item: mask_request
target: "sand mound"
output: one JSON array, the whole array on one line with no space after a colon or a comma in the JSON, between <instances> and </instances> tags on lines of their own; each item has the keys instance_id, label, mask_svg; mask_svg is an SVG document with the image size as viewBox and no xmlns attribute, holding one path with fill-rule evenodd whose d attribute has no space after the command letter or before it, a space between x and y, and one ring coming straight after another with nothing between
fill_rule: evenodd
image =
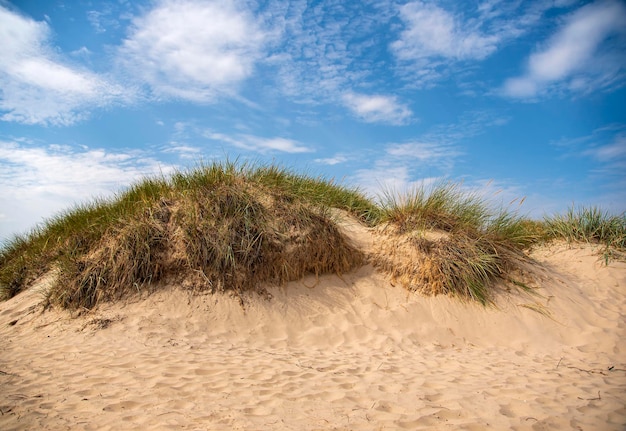
<instances>
[{"instance_id":1,"label":"sand mound","mask_svg":"<svg viewBox=\"0 0 626 431\"><path fill-rule=\"evenodd\" d=\"M280 287L267 287L273 298L269 301L252 292L237 295L192 291L175 286L119 302L107 303L74 319L60 310L41 311L42 292L51 281L53 273L12 299L0 304L0 429L229 429L358 430L397 429L513 429L517 430L576 429L622 430L626 424L626 263L614 262L606 268L590 246L572 248L559 244L534 251L538 296L513 292L495 297L497 307L489 308L443 296L425 297L396 286L370 265L345 275L308 276ZM367 228L346 219L341 227L361 250L371 250L375 240Z\"/></svg>"},{"instance_id":2,"label":"sand mound","mask_svg":"<svg viewBox=\"0 0 626 431\"><path fill-rule=\"evenodd\" d=\"M92 308L102 301L118 300L146 287L154 288L164 284L181 284L197 290L242 292L257 289L264 283L280 284L302 278L305 274L340 273L349 271L363 264L364 254L354 247L333 221L327 208L306 203L283 191L266 188L254 182L241 179L232 184L214 184L211 188L188 191L186 195L162 199L146 206L141 212L133 211L128 218L116 223L81 253L68 253L59 259L60 276L49 292L48 301L69 308Z\"/></svg>"}]
</instances>

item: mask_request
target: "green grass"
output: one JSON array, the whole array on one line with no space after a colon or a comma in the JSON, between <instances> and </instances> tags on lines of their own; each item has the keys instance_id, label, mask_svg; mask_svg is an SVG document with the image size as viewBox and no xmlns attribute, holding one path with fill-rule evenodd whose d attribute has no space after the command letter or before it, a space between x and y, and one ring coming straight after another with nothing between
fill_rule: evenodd
<instances>
[{"instance_id":1,"label":"green grass","mask_svg":"<svg viewBox=\"0 0 626 431\"><path fill-rule=\"evenodd\" d=\"M359 191L323 177L298 174L277 165L255 165L228 161L223 163L205 164L164 177L145 178L109 199L97 199L62 212L24 235L15 237L0 248L0 300L13 297L42 275L52 270L58 271L57 281L47 292L48 302L68 308L92 308L101 301L115 300L136 292L173 282L191 289L240 292L261 289L268 283L280 284L300 278L306 274L339 273L349 271L369 261L408 289L428 294L446 294L487 304L492 300L494 287L501 280L520 286L526 285L511 276L529 262L527 249L538 242L560 238L576 241L599 242L606 245L605 257L623 253L626 246L626 217L612 216L596 208L582 209L537 221L518 216L515 211L496 209L480 194L465 191L460 183L441 183L400 195L388 192L376 204ZM337 226L333 209L344 210L379 233L370 255L352 245Z\"/></svg>"},{"instance_id":2,"label":"green grass","mask_svg":"<svg viewBox=\"0 0 626 431\"><path fill-rule=\"evenodd\" d=\"M500 210L493 210L491 205L478 194L464 191L459 183L438 183L429 188L418 188L406 195L387 194L383 197L381 219L390 226L385 233L388 237L374 253L373 263L409 289L429 294L449 294L486 304L491 301L493 284L498 280L507 279L510 273L529 261L524 249L536 242L538 238L535 232L529 228L533 224L511 212ZM441 233L434 236L427 233L434 231Z\"/></svg>"},{"instance_id":3,"label":"green grass","mask_svg":"<svg viewBox=\"0 0 626 431\"><path fill-rule=\"evenodd\" d=\"M393 223L403 232L418 229L438 229L449 232L460 231L474 228L483 224L489 216L485 202L475 194L463 191L460 184L446 182L436 184L429 188L422 186L402 195L392 192L388 192L383 195L381 204L382 210L381 220Z\"/></svg>"},{"instance_id":4,"label":"green grass","mask_svg":"<svg viewBox=\"0 0 626 431\"><path fill-rule=\"evenodd\" d=\"M577 241L603 244L623 251L626 250L626 213L619 215L612 215L604 211L597 207L584 207L577 209L572 207L563 215L557 215L546 218L545 225L547 235L554 238L561 238L571 241Z\"/></svg>"},{"instance_id":5,"label":"green grass","mask_svg":"<svg viewBox=\"0 0 626 431\"><path fill-rule=\"evenodd\" d=\"M626 260L626 212L619 215L613 215L596 207L582 207L578 208L570 207L564 215L554 215L546 218L543 223L545 236L550 239L564 239L570 242L582 242L599 244L603 246L602 255L606 263L615 258L622 260Z\"/></svg>"},{"instance_id":6,"label":"green grass","mask_svg":"<svg viewBox=\"0 0 626 431\"><path fill-rule=\"evenodd\" d=\"M48 291L48 302L68 308L91 308L102 300L114 300L149 286L155 287L164 281L175 281L195 289L243 291L262 288L263 283L281 283L300 278L306 273L345 272L363 263L363 254L352 246L336 226L328 209L334 207L344 209L368 221L368 202L359 192L316 178L297 175L283 169L226 162L221 164L201 165L194 169L175 173L169 178L147 178L112 198L78 206L51 219L25 236L15 238L4 246L0 254L0 295L5 299L14 296L39 276L54 268L59 271L58 282Z\"/></svg>"},{"instance_id":7,"label":"green grass","mask_svg":"<svg viewBox=\"0 0 626 431\"><path fill-rule=\"evenodd\" d=\"M328 207L342 209L349 212L363 222L371 226L377 224L380 220L380 211L379 207L357 190L349 187L338 184L334 181L321 177L314 177L295 174L285 168L274 165L270 165L261 167L250 172L250 179L271 188L278 188L288 195L292 195L311 203Z\"/></svg>"}]
</instances>

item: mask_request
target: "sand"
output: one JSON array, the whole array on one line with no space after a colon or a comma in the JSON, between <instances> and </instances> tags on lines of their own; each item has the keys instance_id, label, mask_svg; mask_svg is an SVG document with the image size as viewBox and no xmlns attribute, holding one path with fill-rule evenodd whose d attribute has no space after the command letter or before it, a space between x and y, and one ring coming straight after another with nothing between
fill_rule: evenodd
<instances>
[{"instance_id":1,"label":"sand","mask_svg":"<svg viewBox=\"0 0 626 431\"><path fill-rule=\"evenodd\" d=\"M534 250L533 257L541 264L539 296L500 295L496 307L488 308L446 297L422 297L395 286L369 265L344 276L309 277L282 287L270 287L271 301L250 293L243 301L227 294L192 294L174 286L121 303L105 304L76 318L60 310L40 311L41 294L51 275L0 307L0 430L125 429L262 430L372 430L388 429L515 430L625 430L626 422L626 264L616 261L605 267L592 247L559 244Z\"/></svg>"}]
</instances>

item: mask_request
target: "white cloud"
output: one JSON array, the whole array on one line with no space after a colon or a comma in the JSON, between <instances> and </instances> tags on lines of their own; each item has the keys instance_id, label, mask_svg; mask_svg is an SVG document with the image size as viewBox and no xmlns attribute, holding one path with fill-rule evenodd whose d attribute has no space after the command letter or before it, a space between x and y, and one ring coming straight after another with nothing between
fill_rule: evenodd
<instances>
[{"instance_id":1,"label":"white cloud","mask_svg":"<svg viewBox=\"0 0 626 431\"><path fill-rule=\"evenodd\" d=\"M42 220L76 203L108 195L147 175L163 173L167 174L172 170L172 166L164 165L140 152L113 152L101 149L75 149L67 146L53 145L45 147L38 147L25 143L0 141L0 208L4 219L0 225L0 239L33 227Z\"/></svg>"},{"instance_id":2,"label":"white cloud","mask_svg":"<svg viewBox=\"0 0 626 431\"><path fill-rule=\"evenodd\" d=\"M595 130L592 135L580 138L578 139L588 148L581 151L580 155L584 157L590 157L598 164L592 168L591 174L605 179L611 179L607 182L613 186L621 189L622 195L626 195L626 166L626 126L622 125L621 126L614 125Z\"/></svg>"},{"instance_id":3,"label":"white cloud","mask_svg":"<svg viewBox=\"0 0 626 431\"><path fill-rule=\"evenodd\" d=\"M120 25L119 21L115 18L116 14L119 16L119 12L115 8L115 3L101 2L97 5L102 9L98 10L91 10L86 12L87 19L96 33L101 34L107 32L107 29L118 29Z\"/></svg>"},{"instance_id":4,"label":"white cloud","mask_svg":"<svg viewBox=\"0 0 626 431\"><path fill-rule=\"evenodd\" d=\"M404 4L400 9L400 15L406 26L400 35L399 39L391 44L391 48L397 57L403 60L417 60L432 57L448 58L457 60L478 59L483 59L495 51L499 40L498 36L482 34L477 28L464 22L447 11L433 4L420 1Z\"/></svg>"},{"instance_id":5,"label":"white cloud","mask_svg":"<svg viewBox=\"0 0 626 431\"><path fill-rule=\"evenodd\" d=\"M122 88L91 72L65 63L58 58L50 44L51 35L47 23L29 19L0 6L0 40L2 40L3 52L0 58L0 120L34 124L69 125L87 116L90 108L110 105L114 100L127 98Z\"/></svg>"},{"instance_id":6,"label":"white cloud","mask_svg":"<svg viewBox=\"0 0 626 431\"><path fill-rule=\"evenodd\" d=\"M615 162L619 160L622 160L622 165L626 167L626 132L616 136L610 144L602 145L592 150L590 150L585 154L588 154L600 161L605 162Z\"/></svg>"},{"instance_id":7,"label":"white cloud","mask_svg":"<svg viewBox=\"0 0 626 431\"><path fill-rule=\"evenodd\" d=\"M519 77L509 79L504 83L503 90L504 95L516 98L532 98L540 95L554 85L562 84L565 89L576 91L590 91L597 87L612 83L618 74L623 73L624 63L623 46L616 47L606 43L610 35L621 33L622 39L626 33L626 7L618 1L608 0L593 3L582 7L569 16L564 25L547 43L544 47L530 56L528 60L526 73Z\"/></svg>"},{"instance_id":8,"label":"white cloud","mask_svg":"<svg viewBox=\"0 0 626 431\"><path fill-rule=\"evenodd\" d=\"M423 142L408 142L410 143L394 144L388 145L386 152L389 155L394 157L419 160L421 162L438 162L442 160L450 160L460 155L461 153L453 147L447 145Z\"/></svg>"},{"instance_id":9,"label":"white cloud","mask_svg":"<svg viewBox=\"0 0 626 431\"><path fill-rule=\"evenodd\" d=\"M384 153L375 160L371 167L357 170L351 180L371 196L379 196L389 193L405 193L416 187L427 185L438 179L448 176L455 161L461 153L454 147L448 144L443 144L416 142L409 142L405 143L390 143L385 146ZM424 170L437 175L426 178L420 176Z\"/></svg>"},{"instance_id":10,"label":"white cloud","mask_svg":"<svg viewBox=\"0 0 626 431\"><path fill-rule=\"evenodd\" d=\"M119 60L133 76L148 84L157 97L171 97L197 102L209 102L222 93L231 93L237 84L251 76L256 62L264 55L265 46L272 36L250 12L239 6L240 2L229 0L200 1L192 0L164 0L158 2L155 7L144 15L134 20L130 34L119 49Z\"/></svg>"},{"instance_id":11,"label":"white cloud","mask_svg":"<svg viewBox=\"0 0 626 431\"><path fill-rule=\"evenodd\" d=\"M562 158L576 158L584 161L580 168L576 170L576 181L584 179L585 188L589 190L583 200L578 199L576 204L600 205L605 209L618 213L626 211L626 163L626 124L620 123L612 123L593 130L589 135L579 136L575 138L565 138L553 143L562 154ZM571 182L562 188L571 193Z\"/></svg>"},{"instance_id":12,"label":"white cloud","mask_svg":"<svg viewBox=\"0 0 626 431\"><path fill-rule=\"evenodd\" d=\"M83 46L82 47L76 50L70 52L71 56L79 58L88 60L92 53L87 47Z\"/></svg>"},{"instance_id":13,"label":"white cloud","mask_svg":"<svg viewBox=\"0 0 626 431\"><path fill-rule=\"evenodd\" d=\"M344 163L349 160L346 156L339 154L329 158L319 158L314 160L314 162L326 165L333 166L339 164Z\"/></svg>"},{"instance_id":14,"label":"white cloud","mask_svg":"<svg viewBox=\"0 0 626 431\"><path fill-rule=\"evenodd\" d=\"M373 160L369 167L358 170L352 178L353 182L360 186L369 193L375 196L385 192L405 192L419 186L428 186L434 181L448 178L453 174L455 166L459 160L465 153L462 143L473 137L484 133L487 128L500 126L506 123L506 119L488 111L470 111L461 116L457 123L443 124L435 126L415 140L404 142L390 142L383 145L380 152L368 154L366 159Z\"/></svg>"},{"instance_id":15,"label":"white cloud","mask_svg":"<svg viewBox=\"0 0 626 431\"><path fill-rule=\"evenodd\" d=\"M202 153L202 149L198 147L192 146L181 142L173 141L164 149L163 148L163 153L177 154L180 159L189 160L199 159Z\"/></svg>"},{"instance_id":16,"label":"white cloud","mask_svg":"<svg viewBox=\"0 0 626 431\"><path fill-rule=\"evenodd\" d=\"M463 154L456 146L446 142L451 139L433 134L424 135L424 139L434 139L431 141L414 141L402 143L390 143L385 146L385 152L381 161L399 166L405 166L409 167L411 172L417 172L426 168L430 171L435 171L444 176L448 175L452 170L459 156Z\"/></svg>"},{"instance_id":17,"label":"white cloud","mask_svg":"<svg viewBox=\"0 0 626 431\"><path fill-rule=\"evenodd\" d=\"M521 37L543 21L546 11L570 6L575 0L555 0L517 1L487 0L478 2L443 2L416 0L397 7L397 13L403 25L395 40L389 43L389 49L398 61L395 65L397 75L415 87L430 87L437 81L454 74L456 80L467 85L462 80L473 71L466 66L486 59L511 41Z\"/></svg>"},{"instance_id":18,"label":"white cloud","mask_svg":"<svg viewBox=\"0 0 626 431\"><path fill-rule=\"evenodd\" d=\"M375 154L368 154L368 159L374 160L369 167L357 171L353 178L354 182L373 195L383 192L406 192L417 186L426 186L439 179L449 178L453 173L459 158L465 154L461 144L471 137L479 135L489 127L499 126L505 123L506 119L485 111L471 111L462 116L458 123L437 125L417 139L406 142L391 142L382 146L382 152Z\"/></svg>"},{"instance_id":19,"label":"white cloud","mask_svg":"<svg viewBox=\"0 0 626 431\"><path fill-rule=\"evenodd\" d=\"M396 97L380 95L365 95L353 93L346 93L343 97L344 104L356 115L364 121L370 123L378 122L399 125L405 124L412 116L411 110L405 105L397 102Z\"/></svg>"},{"instance_id":20,"label":"white cloud","mask_svg":"<svg viewBox=\"0 0 626 431\"><path fill-rule=\"evenodd\" d=\"M203 137L213 140L227 143L241 149L262 153L274 152L297 153L301 153L314 152L314 149L296 141L279 137L267 138L246 134L242 134L228 135L207 130L203 133Z\"/></svg>"},{"instance_id":21,"label":"white cloud","mask_svg":"<svg viewBox=\"0 0 626 431\"><path fill-rule=\"evenodd\" d=\"M281 29L282 35L280 46L263 63L273 70L282 91L290 96L299 98L298 102L311 104L326 103L343 103L342 94L349 89L357 87L371 77L376 78L389 71L389 63L380 61L380 55L387 55L385 49L389 33L389 23L395 13L390 2L365 0L354 2L330 0L315 2L303 0L292 0L288 2L276 1L267 12Z\"/></svg>"},{"instance_id":22,"label":"white cloud","mask_svg":"<svg viewBox=\"0 0 626 431\"><path fill-rule=\"evenodd\" d=\"M386 160L378 160L372 168L361 169L357 170L355 174L350 180L358 186L365 193L371 197L378 198L390 193L396 194L402 194L416 187L420 184L420 180L415 180L413 175L409 166L402 164L392 163Z\"/></svg>"}]
</instances>

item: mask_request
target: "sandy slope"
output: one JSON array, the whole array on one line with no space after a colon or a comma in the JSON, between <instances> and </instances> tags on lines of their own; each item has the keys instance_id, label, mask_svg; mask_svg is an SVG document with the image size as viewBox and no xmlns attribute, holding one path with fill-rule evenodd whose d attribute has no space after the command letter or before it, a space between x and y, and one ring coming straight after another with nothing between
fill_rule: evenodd
<instances>
[{"instance_id":1,"label":"sandy slope","mask_svg":"<svg viewBox=\"0 0 626 431\"><path fill-rule=\"evenodd\" d=\"M626 430L626 264L617 262L603 267L590 247L572 248L562 245L536 251L533 256L543 264L540 297L509 296L498 298L499 309L487 309L444 297L424 298L392 286L369 266L344 277L309 278L271 291L273 300L247 296L242 307L238 299L225 295L195 295L173 288L122 304L107 304L74 320L58 310L43 312L37 307L46 279L0 307L0 429L218 429L366 430L389 429L529 429ZM355 234L355 239L367 248L369 239ZM550 312L549 317L531 308Z\"/></svg>"}]
</instances>

